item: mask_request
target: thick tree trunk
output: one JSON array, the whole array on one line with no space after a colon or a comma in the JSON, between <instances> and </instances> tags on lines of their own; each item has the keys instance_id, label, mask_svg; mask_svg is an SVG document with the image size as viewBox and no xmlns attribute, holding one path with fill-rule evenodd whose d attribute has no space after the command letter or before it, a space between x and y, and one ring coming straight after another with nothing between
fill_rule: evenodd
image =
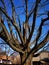
<instances>
[{"instance_id":1,"label":"thick tree trunk","mask_svg":"<svg viewBox=\"0 0 49 65\"><path fill-rule=\"evenodd\" d=\"M31 65L32 57L31 55L26 61L24 64L25 65Z\"/></svg>"},{"instance_id":2,"label":"thick tree trunk","mask_svg":"<svg viewBox=\"0 0 49 65\"><path fill-rule=\"evenodd\" d=\"M22 55L21 56L21 65L31 65L32 57L32 53L27 59L27 60L24 59L27 57L27 53L26 53ZM25 63L22 62L24 62L25 60Z\"/></svg>"}]
</instances>

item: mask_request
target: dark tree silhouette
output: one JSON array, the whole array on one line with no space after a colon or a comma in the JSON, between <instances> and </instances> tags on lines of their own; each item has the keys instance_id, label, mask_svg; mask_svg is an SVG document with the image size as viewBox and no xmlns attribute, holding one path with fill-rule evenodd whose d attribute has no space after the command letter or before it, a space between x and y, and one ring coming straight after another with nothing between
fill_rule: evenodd
<instances>
[{"instance_id":1,"label":"dark tree silhouette","mask_svg":"<svg viewBox=\"0 0 49 65\"><path fill-rule=\"evenodd\" d=\"M31 65L31 61L34 54L44 46L49 40L49 29L44 38L45 39L43 39L39 42L37 41L39 41L42 34L43 25L44 26L46 26L45 22L46 23L49 19L49 13L47 9L48 8L47 5L49 5L49 0L31 0L33 1L29 0L20 0L22 1L16 0L7 0L9 1L4 0L0 0L0 4L1 2L0 7L0 37L6 42L7 42L8 45L13 49L18 52L19 52L21 59L21 65ZM40 24L37 28L36 25L36 19L38 21L38 25L40 22ZM36 29L36 35L34 36L34 32ZM41 20L39 22L37 19L37 18ZM30 48L32 44L32 47L33 45L32 49ZM22 18L23 20L24 21L21 20ZM34 41L33 38L33 36L34 37ZM44 12L43 10L44 8ZM42 18L43 16L44 18ZM45 14L45 17L44 16ZM48 28L48 25L47 26Z\"/></svg>"}]
</instances>

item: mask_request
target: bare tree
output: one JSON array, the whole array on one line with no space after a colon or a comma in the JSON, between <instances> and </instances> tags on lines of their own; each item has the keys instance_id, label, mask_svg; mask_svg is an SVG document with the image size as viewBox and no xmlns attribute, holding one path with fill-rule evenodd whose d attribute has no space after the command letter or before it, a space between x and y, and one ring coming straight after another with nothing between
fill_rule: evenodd
<instances>
[{"instance_id":1,"label":"bare tree","mask_svg":"<svg viewBox=\"0 0 49 65\"><path fill-rule=\"evenodd\" d=\"M16 51L19 52L21 59L21 65L31 65L31 61L34 54L36 52L44 46L49 40L49 29L48 31L44 37L44 39L42 39L39 43L40 38L43 33L42 32L43 27L47 26L45 25L46 23L49 19L49 11L48 13L49 9L48 11L46 7L47 6L49 5L49 0L43 0L45 1L41 0L31 0L33 1L29 0L20 0L22 1L18 0L14 1L16 0L7 0L9 1L4 0L0 0L0 3L2 3L0 6L0 37L6 42L7 42L8 45ZM36 26L36 21L38 21L37 23L39 24L40 22L40 25L38 27ZM36 29L36 35L34 36L34 32ZM30 48L32 44L32 47L33 45L32 49ZM41 17L45 17L43 18L41 19ZM39 21L37 19L40 19ZM22 20L23 18L23 22ZM33 39L34 38L34 41Z\"/></svg>"}]
</instances>

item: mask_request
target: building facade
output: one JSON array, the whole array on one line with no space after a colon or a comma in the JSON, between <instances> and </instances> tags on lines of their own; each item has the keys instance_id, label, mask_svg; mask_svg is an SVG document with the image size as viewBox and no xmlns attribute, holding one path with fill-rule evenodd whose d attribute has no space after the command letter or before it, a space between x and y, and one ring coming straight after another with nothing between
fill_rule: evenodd
<instances>
[{"instance_id":1,"label":"building facade","mask_svg":"<svg viewBox=\"0 0 49 65\"><path fill-rule=\"evenodd\" d=\"M43 51L39 53L38 56L32 58L32 64L35 65L49 65L49 52L47 51Z\"/></svg>"}]
</instances>

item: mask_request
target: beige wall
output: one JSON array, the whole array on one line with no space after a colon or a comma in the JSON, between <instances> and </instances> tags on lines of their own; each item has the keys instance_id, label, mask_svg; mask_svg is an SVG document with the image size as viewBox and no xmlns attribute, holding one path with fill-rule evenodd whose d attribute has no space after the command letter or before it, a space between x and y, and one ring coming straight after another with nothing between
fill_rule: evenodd
<instances>
[{"instance_id":1,"label":"beige wall","mask_svg":"<svg viewBox=\"0 0 49 65\"><path fill-rule=\"evenodd\" d=\"M37 57L33 57L32 60L33 61L40 61L40 60L45 58L49 58L49 53L47 52L44 52L40 53L41 54Z\"/></svg>"},{"instance_id":2,"label":"beige wall","mask_svg":"<svg viewBox=\"0 0 49 65\"><path fill-rule=\"evenodd\" d=\"M40 55L40 57L41 59L46 58L48 58L48 55L49 53L42 52Z\"/></svg>"},{"instance_id":3,"label":"beige wall","mask_svg":"<svg viewBox=\"0 0 49 65\"><path fill-rule=\"evenodd\" d=\"M11 58L10 59L13 64L20 64L21 62L20 55L15 55L17 56L11 56Z\"/></svg>"},{"instance_id":4,"label":"beige wall","mask_svg":"<svg viewBox=\"0 0 49 65\"><path fill-rule=\"evenodd\" d=\"M0 55L0 59L6 59L6 55Z\"/></svg>"}]
</instances>

